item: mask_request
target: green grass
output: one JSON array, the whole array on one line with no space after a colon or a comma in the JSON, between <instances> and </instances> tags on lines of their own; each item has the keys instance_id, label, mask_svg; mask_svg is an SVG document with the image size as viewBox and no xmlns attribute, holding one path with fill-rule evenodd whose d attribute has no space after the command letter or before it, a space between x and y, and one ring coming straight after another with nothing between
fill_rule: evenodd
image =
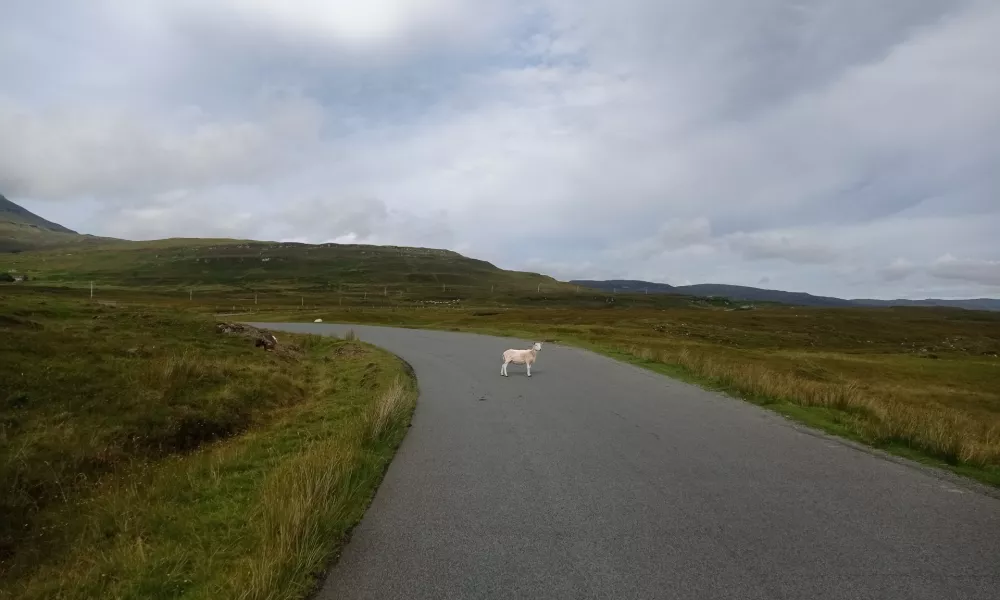
<instances>
[{"instance_id":1,"label":"green grass","mask_svg":"<svg viewBox=\"0 0 1000 600\"><path fill-rule=\"evenodd\" d=\"M253 313L253 319L323 320L483 332L562 341L633 361L759 403L810 425L881 448L933 462L995 484L1000 481L1000 313L938 308L807 308L757 303L757 310L735 311L730 301L667 295L617 294L581 289L535 274L510 272L447 251L361 246L280 244L226 240L166 240L24 254L9 258L15 268L33 277L30 285L7 286L11 293L43 293L57 297L85 297L89 280L97 283L96 297L130 303L169 306L202 313L225 312Z\"/></svg>"},{"instance_id":2,"label":"green grass","mask_svg":"<svg viewBox=\"0 0 1000 600\"><path fill-rule=\"evenodd\" d=\"M21 291L0 297L0 383L0 514L0 598L303 598L308 593L366 507L406 429L417 392L411 371L400 360L363 342L281 334L275 353L255 348L250 337L217 333L214 321L167 308L107 306Z\"/></svg>"},{"instance_id":3,"label":"green grass","mask_svg":"<svg viewBox=\"0 0 1000 600\"><path fill-rule=\"evenodd\" d=\"M589 349L751 401L813 427L907 457L943 467L993 485L1000 483L1000 314L949 309L902 308L844 309L778 307L744 312L681 307L669 309L487 309L387 310L263 311L255 320L310 320L319 316L328 322L347 322L466 331L560 342Z\"/></svg>"}]
</instances>

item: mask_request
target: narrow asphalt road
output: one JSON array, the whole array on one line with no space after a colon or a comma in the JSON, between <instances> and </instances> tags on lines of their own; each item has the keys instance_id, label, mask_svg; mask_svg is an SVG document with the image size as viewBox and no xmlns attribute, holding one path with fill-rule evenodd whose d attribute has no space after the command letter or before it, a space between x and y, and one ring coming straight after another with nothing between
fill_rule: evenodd
<instances>
[{"instance_id":1,"label":"narrow asphalt road","mask_svg":"<svg viewBox=\"0 0 1000 600\"><path fill-rule=\"evenodd\" d=\"M318 599L634 598L681 599L1000 599L1000 499L917 466L885 459L793 425L759 408L578 349L545 344L529 379L523 367L511 366L509 379L500 376L501 353L510 346L527 348L529 341L457 333L351 326L363 339L399 355L415 368L421 391L412 426L369 509L319 593ZM349 327L323 324L269 324L275 330L342 335Z\"/></svg>"}]
</instances>

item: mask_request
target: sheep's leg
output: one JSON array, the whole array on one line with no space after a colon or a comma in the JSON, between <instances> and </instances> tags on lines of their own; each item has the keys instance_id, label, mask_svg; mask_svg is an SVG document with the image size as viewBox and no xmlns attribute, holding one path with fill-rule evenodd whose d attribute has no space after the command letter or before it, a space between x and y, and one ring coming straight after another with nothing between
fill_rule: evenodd
<instances>
[{"instance_id":1,"label":"sheep's leg","mask_svg":"<svg viewBox=\"0 0 1000 600\"><path fill-rule=\"evenodd\" d=\"M509 361L505 361L502 365L501 371L501 375L506 377L507 376L507 366Z\"/></svg>"},{"instance_id":2,"label":"sheep's leg","mask_svg":"<svg viewBox=\"0 0 1000 600\"><path fill-rule=\"evenodd\" d=\"M531 377L531 363L526 361L527 377Z\"/></svg>"}]
</instances>

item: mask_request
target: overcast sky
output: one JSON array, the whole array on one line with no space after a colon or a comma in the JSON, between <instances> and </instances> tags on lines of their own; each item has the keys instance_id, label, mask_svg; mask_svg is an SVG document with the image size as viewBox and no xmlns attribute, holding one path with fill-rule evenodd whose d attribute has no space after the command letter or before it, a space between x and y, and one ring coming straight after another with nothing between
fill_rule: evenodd
<instances>
[{"instance_id":1,"label":"overcast sky","mask_svg":"<svg viewBox=\"0 0 1000 600\"><path fill-rule=\"evenodd\" d=\"M387 0L33 0L0 0L0 192L41 215L83 232L136 239L176 236L226 236L315 242L350 241L445 247L510 268L540 271L561 278L640 278L676 284L712 282L750 285L849 297L1000 296L1000 3L995 0Z\"/></svg>"}]
</instances>

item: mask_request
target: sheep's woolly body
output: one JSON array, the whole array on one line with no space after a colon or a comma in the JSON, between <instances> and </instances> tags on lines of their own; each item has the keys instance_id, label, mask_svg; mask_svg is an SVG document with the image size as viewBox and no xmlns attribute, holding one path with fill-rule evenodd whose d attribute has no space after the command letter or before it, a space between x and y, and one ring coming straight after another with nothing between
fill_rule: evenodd
<instances>
[{"instance_id":1,"label":"sheep's woolly body","mask_svg":"<svg viewBox=\"0 0 1000 600\"><path fill-rule=\"evenodd\" d=\"M531 366L535 361L537 357L537 353L541 350L541 343L536 342L532 348L526 350L516 349L508 349L503 354L503 364L501 368L501 376L508 376L507 371L507 365L510 363L526 365L527 372L527 376L531 377Z\"/></svg>"}]
</instances>

